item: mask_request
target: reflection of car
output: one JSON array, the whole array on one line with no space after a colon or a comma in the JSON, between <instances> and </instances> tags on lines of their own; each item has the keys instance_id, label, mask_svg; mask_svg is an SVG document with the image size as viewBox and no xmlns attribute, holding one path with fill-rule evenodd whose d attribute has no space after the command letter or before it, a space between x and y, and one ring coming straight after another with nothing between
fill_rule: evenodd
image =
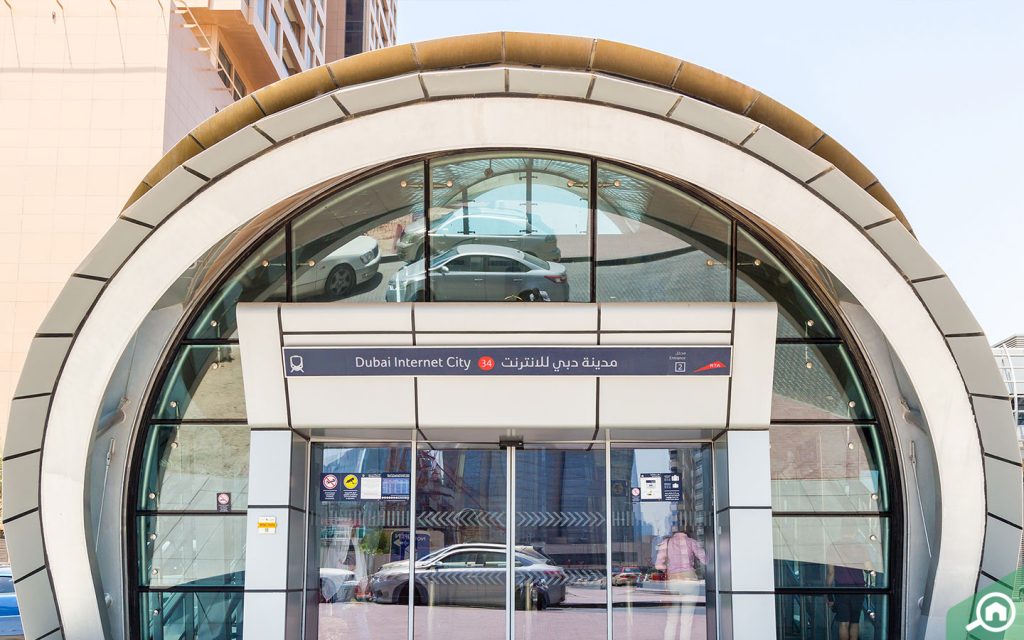
<instances>
[{"instance_id":1,"label":"reflection of car","mask_svg":"<svg viewBox=\"0 0 1024 640\"><path fill-rule=\"evenodd\" d=\"M353 600L356 594L358 583L354 571L343 568L333 568L321 567L319 571L321 601L326 603L345 602Z\"/></svg>"},{"instance_id":2,"label":"reflection of car","mask_svg":"<svg viewBox=\"0 0 1024 640\"><path fill-rule=\"evenodd\" d=\"M20 612L14 590L12 574L10 567L1 567L0 572L0 636L20 636L24 633L20 616Z\"/></svg>"},{"instance_id":3,"label":"reflection of car","mask_svg":"<svg viewBox=\"0 0 1024 640\"><path fill-rule=\"evenodd\" d=\"M641 573L639 567L623 567L619 572L613 575L611 580L612 586L635 586L641 577Z\"/></svg>"},{"instance_id":4,"label":"reflection of car","mask_svg":"<svg viewBox=\"0 0 1024 640\"><path fill-rule=\"evenodd\" d=\"M569 301L569 290L565 265L551 263L519 250L493 245L467 244L453 248L431 260L430 275L430 290L432 300L461 301L499 301L537 289L546 293L551 301ZM423 299L425 283L424 261L420 260L401 269L389 280L386 301L414 301Z\"/></svg>"},{"instance_id":5,"label":"reflection of car","mask_svg":"<svg viewBox=\"0 0 1024 640\"><path fill-rule=\"evenodd\" d=\"M313 247L306 245L298 248L294 284L296 297L300 299L321 296L334 300L349 295L355 287L371 279L378 271L380 256L378 242L373 238L364 235L353 239L339 247L333 245Z\"/></svg>"},{"instance_id":6,"label":"reflection of car","mask_svg":"<svg viewBox=\"0 0 1024 640\"><path fill-rule=\"evenodd\" d=\"M507 553L504 545L487 543L469 543L449 546L428 555L416 562L414 599L417 604L472 606L505 606L505 592ZM544 608L561 603L565 598L566 573L531 546L517 546L515 552L516 608ZM407 560L385 564L370 579L369 585L374 601L398 604L409 601L409 565Z\"/></svg>"},{"instance_id":7,"label":"reflection of car","mask_svg":"<svg viewBox=\"0 0 1024 640\"><path fill-rule=\"evenodd\" d=\"M487 243L521 250L547 260L559 260L561 255L556 236L534 216L529 222L524 214L513 211L473 210L466 212L457 209L430 221L430 251L435 255L463 243ZM395 244L400 256L408 262L422 258L425 224L423 218L408 224Z\"/></svg>"}]
</instances>

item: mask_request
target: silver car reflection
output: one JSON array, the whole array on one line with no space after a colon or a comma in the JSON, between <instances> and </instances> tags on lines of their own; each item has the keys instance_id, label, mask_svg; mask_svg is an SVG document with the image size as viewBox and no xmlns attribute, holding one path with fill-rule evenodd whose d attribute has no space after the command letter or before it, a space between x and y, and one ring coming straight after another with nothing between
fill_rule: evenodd
<instances>
[{"instance_id":1,"label":"silver car reflection","mask_svg":"<svg viewBox=\"0 0 1024 640\"><path fill-rule=\"evenodd\" d=\"M505 595L507 553L504 545L485 543L469 543L449 546L433 553L416 562L414 604L504 607ZM515 555L516 608L541 609L562 603L565 599L567 577L564 570L532 547L517 545ZM396 604L409 602L409 564L407 560L385 564L370 577L369 586L373 601Z\"/></svg>"},{"instance_id":2,"label":"silver car reflection","mask_svg":"<svg viewBox=\"0 0 1024 640\"><path fill-rule=\"evenodd\" d=\"M547 260L558 260L562 257L556 235L535 216L528 221L525 214L515 211L474 208L468 211L456 210L430 220L430 238L431 252L436 254L465 243L484 243L522 250ZM408 262L423 258L425 222L422 218L407 225L396 243L396 250L401 258Z\"/></svg>"},{"instance_id":3,"label":"silver car reflection","mask_svg":"<svg viewBox=\"0 0 1024 640\"><path fill-rule=\"evenodd\" d=\"M522 296L535 289L545 293L548 300L560 302L569 301L569 288L565 265L551 263L519 250L499 246L482 244L464 244L433 257L430 268L430 284L431 298L436 301L501 301L516 296ZM390 302L417 301L424 299L426 275L422 259L399 270L389 281L385 299Z\"/></svg>"}]
</instances>

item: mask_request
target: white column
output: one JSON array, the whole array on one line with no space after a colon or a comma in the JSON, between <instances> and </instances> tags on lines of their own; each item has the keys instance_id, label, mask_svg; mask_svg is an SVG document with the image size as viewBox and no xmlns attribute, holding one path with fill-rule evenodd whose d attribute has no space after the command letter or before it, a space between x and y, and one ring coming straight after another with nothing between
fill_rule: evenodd
<instances>
[{"instance_id":1,"label":"white column","mask_svg":"<svg viewBox=\"0 0 1024 640\"><path fill-rule=\"evenodd\" d=\"M299 640L302 631L303 589L307 524L306 486L309 476L307 465L307 440L291 428L283 372L278 305L240 305L238 311L239 335L248 422L251 430L246 545L244 612L244 633L247 640Z\"/></svg>"},{"instance_id":2,"label":"white column","mask_svg":"<svg viewBox=\"0 0 1024 640\"><path fill-rule=\"evenodd\" d=\"M718 637L739 640L748 638L773 639L776 635L773 532L771 502L769 433L773 379L777 312L775 304L736 304L733 329L733 373L730 390L730 416L727 429L713 444L715 471L717 562L715 581Z\"/></svg>"}]
</instances>

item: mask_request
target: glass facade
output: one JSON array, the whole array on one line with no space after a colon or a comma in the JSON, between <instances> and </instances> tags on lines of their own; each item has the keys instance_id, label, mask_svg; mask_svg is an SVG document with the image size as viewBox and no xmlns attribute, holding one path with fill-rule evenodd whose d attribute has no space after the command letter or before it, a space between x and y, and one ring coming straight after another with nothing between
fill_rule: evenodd
<instances>
[{"instance_id":1,"label":"glass facade","mask_svg":"<svg viewBox=\"0 0 1024 640\"><path fill-rule=\"evenodd\" d=\"M327 194L267 233L217 284L193 317L153 394L135 473L134 580L142 636L179 638L186 629L203 629L203 638L240 638L249 446L234 312L238 302L257 301L357 303L391 301L744 302L775 301L779 311L770 443L779 638L834 637L839 624L859 624L861 638L885 637L899 572L893 502L882 429L849 346L815 296L777 255L725 210L697 194L638 171L592 158L544 153L487 152L422 159L365 177ZM315 447L313 473L410 474L416 490L417 533L430 553L469 544L462 555L435 559L439 568L503 590L508 558L485 545L504 545L507 513L550 513L552 519L517 520L515 561L517 638L603 633L603 618L576 606L574 625L542 631L532 611L558 601L584 605L602 579L612 589L614 633L623 638L661 637L670 625L681 638L704 617L704 572L714 555L708 443L667 444L661 449L629 449L613 443L607 469L604 451L518 451L513 503L506 503L507 462L504 450L431 449L413 452L407 447ZM315 506L321 591L320 625L344 637L380 637L408 631L405 617L391 615L398 627L367 627L362 621L377 598L372 578L393 562L409 564L400 547L409 543L408 507L399 500L367 512L364 504ZM379 595L425 608L413 631L420 638L463 624L459 611L495 596L482 587L467 595L441 580L421 576L403 593L381 587ZM639 460L685 475L700 488L667 511L634 504L619 489L635 485ZM551 565L572 572L564 593L532 578ZM595 517L611 518L611 574L605 573L606 524ZM494 610L495 621L473 629L500 636L504 618ZM638 581L666 583L657 595L630 589ZM557 493L536 481L560 471ZM221 494L229 495L229 509L217 508ZM612 502L598 488L609 482Z\"/></svg>"}]
</instances>

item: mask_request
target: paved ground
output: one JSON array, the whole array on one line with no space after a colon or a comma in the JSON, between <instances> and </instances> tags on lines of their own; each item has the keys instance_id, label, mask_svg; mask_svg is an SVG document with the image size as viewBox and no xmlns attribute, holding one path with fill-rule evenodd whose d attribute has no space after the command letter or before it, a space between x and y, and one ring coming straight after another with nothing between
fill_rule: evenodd
<instances>
[{"instance_id":1,"label":"paved ground","mask_svg":"<svg viewBox=\"0 0 1024 640\"><path fill-rule=\"evenodd\" d=\"M613 610L613 632L619 637L634 640L705 640L707 636L704 606L671 602L679 598L664 593L618 586L612 596L617 603ZM606 631L605 591L598 589L569 589L565 606L555 607L542 611L516 611L516 636L518 640L562 640L605 637ZM404 606L357 602L320 605L319 640L389 640L406 637L408 609ZM415 636L423 640L504 640L505 612L500 609L441 606L436 607L418 606L414 610ZM634 602L639 606L627 606L625 602ZM667 603L663 606L651 606L659 602ZM690 601L703 599L685 598Z\"/></svg>"}]
</instances>

